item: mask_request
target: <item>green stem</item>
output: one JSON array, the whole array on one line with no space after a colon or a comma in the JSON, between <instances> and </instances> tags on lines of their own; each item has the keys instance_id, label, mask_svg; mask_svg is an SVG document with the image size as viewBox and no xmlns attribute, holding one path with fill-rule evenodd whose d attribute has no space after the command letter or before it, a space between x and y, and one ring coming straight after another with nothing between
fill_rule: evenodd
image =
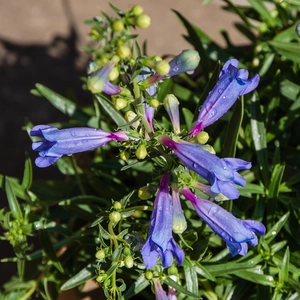
<instances>
[{"instance_id":1,"label":"green stem","mask_svg":"<svg viewBox=\"0 0 300 300\"><path fill-rule=\"evenodd\" d=\"M114 232L112 224L112 222L109 222L108 227L108 232L110 233L111 237L111 238L113 241L115 248L119 247L118 246L117 237Z\"/></svg>"},{"instance_id":2,"label":"green stem","mask_svg":"<svg viewBox=\"0 0 300 300\"><path fill-rule=\"evenodd\" d=\"M76 180L82 195L86 195L83 185L82 185L80 177L77 171L77 164L75 159L73 155L72 154L71 159L72 164L74 171Z\"/></svg>"}]
</instances>

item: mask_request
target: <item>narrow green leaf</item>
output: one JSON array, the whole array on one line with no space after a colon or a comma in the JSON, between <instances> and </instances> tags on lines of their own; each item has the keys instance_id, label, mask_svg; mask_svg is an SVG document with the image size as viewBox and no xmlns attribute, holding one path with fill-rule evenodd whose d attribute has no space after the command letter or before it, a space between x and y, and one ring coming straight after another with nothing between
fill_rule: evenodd
<instances>
[{"instance_id":1,"label":"narrow green leaf","mask_svg":"<svg viewBox=\"0 0 300 300\"><path fill-rule=\"evenodd\" d=\"M284 171L285 167L286 166L281 164L277 164L273 167L273 171L271 175L271 180L269 188L268 198L270 199L273 198L277 198L279 193L280 186Z\"/></svg>"},{"instance_id":2,"label":"narrow green leaf","mask_svg":"<svg viewBox=\"0 0 300 300\"><path fill-rule=\"evenodd\" d=\"M300 63L300 55L299 57L300 49L300 43L298 43L290 42L291 43L282 42L271 41L269 42L271 46L275 47L279 54L280 54L293 61L297 63Z\"/></svg>"},{"instance_id":3,"label":"narrow green leaf","mask_svg":"<svg viewBox=\"0 0 300 300\"><path fill-rule=\"evenodd\" d=\"M22 260L21 258L17 258L17 265L18 275L21 281L23 280L25 271L25 261L22 257Z\"/></svg>"},{"instance_id":4,"label":"narrow green leaf","mask_svg":"<svg viewBox=\"0 0 300 300\"><path fill-rule=\"evenodd\" d=\"M26 153L25 165L23 177L22 183L21 185L23 189L27 192L30 188L32 183L32 165L31 160L28 154Z\"/></svg>"},{"instance_id":5,"label":"narrow green leaf","mask_svg":"<svg viewBox=\"0 0 300 300\"><path fill-rule=\"evenodd\" d=\"M183 115L185 120L186 127L189 129L191 128L193 118L193 114L190 110L186 108L182 108Z\"/></svg>"},{"instance_id":6,"label":"narrow green leaf","mask_svg":"<svg viewBox=\"0 0 300 300\"><path fill-rule=\"evenodd\" d=\"M95 95L97 99L102 107L106 112L119 127L127 125L127 122L119 112L109 100L100 95Z\"/></svg>"},{"instance_id":7,"label":"narrow green leaf","mask_svg":"<svg viewBox=\"0 0 300 300\"><path fill-rule=\"evenodd\" d=\"M235 272L247 269L252 268L254 267L254 263L250 262L244 263L228 263L210 264L206 264L203 262L202 264L206 269L212 276L221 276L227 274L235 274Z\"/></svg>"},{"instance_id":8,"label":"narrow green leaf","mask_svg":"<svg viewBox=\"0 0 300 300\"><path fill-rule=\"evenodd\" d=\"M13 216L15 220L23 220L23 215L17 199L9 179L7 178L9 177L5 177L5 188L9 206Z\"/></svg>"},{"instance_id":9,"label":"narrow green leaf","mask_svg":"<svg viewBox=\"0 0 300 300\"><path fill-rule=\"evenodd\" d=\"M51 260L54 266L62 273L64 273L64 270L56 254L55 250L51 241L50 236L48 230L42 230L40 231L39 232L39 238L42 246L45 252L49 259L50 260Z\"/></svg>"},{"instance_id":10,"label":"narrow green leaf","mask_svg":"<svg viewBox=\"0 0 300 300\"><path fill-rule=\"evenodd\" d=\"M184 295L198 299L201 298L197 295L199 294L195 294L189 291L173 280L172 278L168 277L164 280L164 283L176 289L176 291L184 294Z\"/></svg>"},{"instance_id":11,"label":"narrow green leaf","mask_svg":"<svg viewBox=\"0 0 300 300\"><path fill-rule=\"evenodd\" d=\"M70 117L72 117L81 121L86 124L87 124L90 118L90 117L79 108L70 100L56 93L50 89L40 84L36 84L36 87L39 93L43 96L55 107L62 112Z\"/></svg>"},{"instance_id":12,"label":"narrow green leaf","mask_svg":"<svg viewBox=\"0 0 300 300\"><path fill-rule=\"evenodd\" d=\"M182 266L184 270L186 282L186 286L188 291L196 295L198 295L198 277L193 265L192 264L188 259L185 259L185 260L182 265ZM198 298L198 296L196 297L190 297L191 300L194 300Z\"/></svg>"},{"instance_id":13,"label":"narrow green leaf","mask_svg":"<svg viewBox=\"0 0 300 300\"><path fill-rule=\"evenodd\" d=\"M278 222L268 231L264 237L264 241L268 244L277 236L281 229L284 225L288 219L290 213L288 212L280 218Z\"/></svg>"},{"instance_id":14,"label":"narrow green leaf","mask_svg":"<svg viewBox=\"0 0 300 300\"><path fill-rule=\"evenodd\" d=\"M244 101L243 97L239 100L241 101L236 101L231 118L227 126L226 135L224 140L224 144L223 148L222 157L235 157L236 150L236 146L239 134L240 127L243 119L244 109Z\"/></svg>"},{"instance_id":15,"label":"narrow green leaf","mask_svg":"<svg viewBox=\"0 0 300 300\"><path fill-rule=\"evenodd\" d=\"M270 180L269 176L268 157L267 151L266 132L264 124L262 112L260 107L260 103L258 97L256 93L253 93L252 100L252 108L251 123L252 135L255 148L259 166L259 169L262 177L262 181L265 187L268 188Z\"/></svg>"},{"instance_id":16,"label":"narrow green leaf","mask_svg":"<svg viewBox=\"0 0 300 300\"><path fill-rule=\"evenodd\" d=\"M254 272L248 271L244 270L246 271L236 271L234 274L237 276L249 281L259 284L267 286L275 287L275 281L273 277L274 276L269 275L259 274Z\"/></svg>"},{"instance_id":17,"label":"narrow green leaf","mask_svg":"<svg viewBox=\"0 0 300 300\"><path fill-rule=\"evenodd\" d=\"M63 291L68 290L75 287L85 283L89 280L96 277L96 267L95 265L89 264L74 276L68 280L62 285L60 289Z\"/></svg>"},{"instance_id":18,"label":"narrow green leaf","mask_svg":"<svg viewBox=\"0 0 300 300\"><path fill-rule=\"evenodd\" d=\"M149 280L146 279L143 273L127 290L125 294L123 295L125 300L129 299L134 296L138 294L142 291L148 286L149 286Z\"/></svg>"},{"instance_id":19,"label":"narrow green leaf","mask_svg":"<svg viewBox=\"0 0 300 300\"><path fill-rule=\"evenodd\" d=\"M208 280L215 281L216 281L216 279L204 266L197 262L196 261L194 267L196 272L200 275L208 279Z\"/></svg>"},{"instance_id":20,"label":"narrow green leaf","mask_svg":"<svg viewBox=\"0 0 300 300\"><path fill-rule=\"evenodd\" d=\"M282 285L288 281L289 266L290 256L289 247L287 247L285 252L284 257L283 257L281 266L279 270L279 283Z\"/></svg>"},{"instance_id":21,"label":"narrow green leaf","mask_svg":"<svg viewBox=\"0 0 300 300\"><path fill-rule=\"evenodd\" d=\"M266 21L273 27L275 27L277 25L276 21L277 20L272 17L269 10L267 9L262 0L248 0L248 1L252 6L260 15L262 19L262 20Z\"/></svg>"}]
</instances>

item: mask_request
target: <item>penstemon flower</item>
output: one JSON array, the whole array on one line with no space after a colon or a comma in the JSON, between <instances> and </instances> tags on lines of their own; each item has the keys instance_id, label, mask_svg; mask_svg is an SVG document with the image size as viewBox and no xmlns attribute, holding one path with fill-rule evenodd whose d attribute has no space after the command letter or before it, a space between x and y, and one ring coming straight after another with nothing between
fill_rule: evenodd
<instances>
[{"instance_id":1,"label":"penstemon flower","mask_svg":"<svg viewBox=\"0 0 300 300\"><path fill-rule=\"evenodd\" d=\"M163 289L159 279L157 278L153 278L152 280L154 284L155 294L156 300L169 300L169 298L166 293Z\"/></svg>"},{"instance_id":2,"label":"penstemon flower","mask_svg":"<svg viewBox=\"0 0 300 300\"><path fill-rule=\"evenodd\" d=\"M248 248L247 242L252 246L256 246L258 244L258 240L256 234L264 235L266 230L265 226L260 222L252 220L242 220L235 217L230 213L224 209L210 201L199 198L192 193L188 188L184 187L180 191L192 204L200 218L219 236L225 241L227 247L232 255L233 256L238 255L246 255Z\"/></svg>"},{"instance_id":3,"label":"penstemon flower","mask_svg":"<svg viewBox=\"0 0 300 300\"><path fill-rule=\"evenodd\" d=\"M51 126L45 125L37 125L30 131L30 135L42 138L44 140L33 142L32 149L39 152L39 156L35 161L36 165L41 168L49 166L54 163L63 155L70 155L70 154L82 152L94 149L100 146L102 146L111 141L125 141L129 139L123 131L112 133L110 133L100 129L90 128L74 128L62 129L60 130Z\"/></svg>"},{"instance_id":4,"label":"penstemon flower","mask_svg":"<svg viewBox=\"0 0 300 300\"><path fill-rule=\"evenodd\" d=\"M160 143L172 149L177 156L187 168L193 171L211 183L211 192L217 194L221 193L230 199L236 199L239 197L239 193L233 184L244 186L246 181L241 175L236 172L237 171L251 168L251 163L240 159L232 158L219 158L215 155L208 152L198 145L186 142L179 139L177 143L165 135L160 138Z\"/></svg>"},{"instance_id":5,"label":"penstemon flower","mask_svg":"<svg viewBox=\"0 0 300 300\"><path fill-rule=\"evenodd\" d=\"M244 69L237 69L238 61L235 59L231 59L225 63L222 69L219 77L219 81L213 89L209 94L203 105L200 110L196 123L190 131L190 133L194 136L200 131L213 123L226 113L230 108L234 104L238 97L246 94L254 90L257 86L259 82L260 78L258 74L254 75L251 79L248 79L248 71Z\"/></svg>"},{"instance_id":6,"label":"penstemon flower","mask_svg":"<svg viewBox=\"0 0 300 300\"><path fill-rule=\"evenodd\" d=\"M173 256L174 254L180 266L184 259L184 252L176 243L172 235L172 223L173 215L172 198L169 192L168 183L169 185L170 174L162 174L160 185L154 202L154 206L150 222L149 236L141 252L146 268L149 269L156 265L158 257L161 257L163 267L166 268L171 266L173 262Z\"/></svg>"}]
</instances>

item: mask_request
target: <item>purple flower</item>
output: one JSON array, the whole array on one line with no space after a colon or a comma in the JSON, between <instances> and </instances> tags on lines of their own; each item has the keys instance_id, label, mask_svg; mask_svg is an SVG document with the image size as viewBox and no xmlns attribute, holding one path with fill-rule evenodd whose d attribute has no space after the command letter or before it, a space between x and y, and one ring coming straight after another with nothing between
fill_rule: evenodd
<instances>
[{"instance_id":1,"label":"purple flower","mask_svg":"<svg viewBox=\"0 0 300 300\"><path fill-rule=\"evenodd\" d=\"M111 71L115 65L115 62L110 61L108 65L96 71L89 76L87 83L87 85L89 89L92 93L101 93L103 90L106 94L111 95L115 95L121 93L122 89L118 86L111 83L108 79L108 77ZM88 72L91 72L95 66L92 63L89 68Z\"/></svg>"},{"instance_id":2,"label":"purple flower","mask_svg":"<svg viewBox=\"0 0 300 300\"><path fill-rule=\"evenodd\" d=\"M179 102L176 97L172 94L167 94L164 100L164 107L168 114L170 118L175 134L179 134L180 132L180 125L179 106Z\"/></svg>"},{"instance_id":3,"label":"purple flower","mask_svg":"<svg viewBox=\"0 0 300 300\"><path fill-rule=\"evenodd\" d=\"M166 293L163 289L159 279L157 278L153 278L152 280L154 284L156 300L169 300L169 299Z\"/></svg>"},{"instance_id":4,"label":"purple flower","mask_svg":"<svg viewBox=\"0 0 300 300\"><path fill-rule=\"evenodd\" d=\"M219 76L219 81L213 89L209 94L203 105L200 110L197 121L195 125L190 132L193 136L206 127L213 123L226 113L235 102L239 96L244 95L250 92L256 88L259 82L260 78L258 74L256 74L250 79L248 79L248 71L244 69L237 69L238 61L235 59L231 59L225 63L223 67Z\"/></svg>"},{"instance_id":5,"label":"purple flower","mask_svg":"<svg viewBox=\"0 0 300 300\"><path fill-rule=\"evenodd\" d=\"M169 74L163 75L156 74L152 76L147 78L144 83L145 85L149 85L161 80L187 72L192 71L194 71L198 65L200 61L200 57L198 52L194 50L183 50L180 54L176 56L169 62L170 68Z\"/></svg>"},{"instance_id":6,"label":"purple flower","mask_svg":"<svg viewBox=\"0 0 300 300\"><path fill-rule=\"evenodd\" d=\"M91 150L104 145L109 142L114 140L119 141L125 141L129 139L124 132L109 133L100 129L90 128L76 128L62 129L60 130L51 126L45 125L37 125L30 132L30 136L36 136L44 139L40 141L33 142L32 149L39 152L39 156L35 161L36 165L41 168L49 166L58 160L61 156Z\"/></svg>"},{"instance_id":7,"label":"purple flower","mask_svg":"<svg viewBox=\"0 0 300 300\"><path fill-rule=\"evenodd\" d=\"M161 257L163 267L166 268L172 265L173 261L173 256L174 254L180 266L184 259L184 252L176 243L172 236L172 218L173 211L172 202L172 198L169 192L168 184L170 178L170 174L164 174L161 179L160 185L154 203L154 208L151 217L150 223L149 236L141 251L142 256L147 269L152 268L156 263L159 256Z\"/></svg>"},{"instance_id":8,"label":"purple flower","mask_svg":"<svg viewBox=\"0 0 300 300\"><path fill-rule=\"evenodd\" d=\"M200 218L221 238L225 241L227 247L232 255L233 256L238 255L246 255L248 248L247 242L252 246L256 246L258 243L258 239L255 233L262 235L264 235L266 231L265 226L260 222L252 220L242 220L235 217L230 213L221 207L210 201L199 198L192 193L188 188L184 187L180 192L191 202Z\"/></svg>"},{"instance_id":9,"label":"purple flower","mask_svg":"<svg viewBox=\"0 0 300 300\"><path fill-rule=\"evenodd\" d=\"M201 176L211 183L211 192L217 194L221 193L230 199L235 199L239 197L239 192L233 184L244 186L246 182L244 178L235 171L251 168L251 163L240 159L232 158L219 158L215 155L208 152L199 145L186 142L178 139L179 143L176 142L166 136L162 136L159 141L164 145L172 149L185 166Z\"/></svg>"}]
</instances>

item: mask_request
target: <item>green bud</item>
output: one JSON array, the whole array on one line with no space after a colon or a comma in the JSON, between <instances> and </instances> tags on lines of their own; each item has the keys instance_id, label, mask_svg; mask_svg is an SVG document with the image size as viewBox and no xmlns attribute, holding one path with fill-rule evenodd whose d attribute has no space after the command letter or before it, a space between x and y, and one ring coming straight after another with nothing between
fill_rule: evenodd
<instances>
[{"instance_id":1,"label":"green bud","mask_svg":"<svg viewBox=\"0 0 300 300\"><path fill-rule=\"evenodd\" d=\"M132 14L133 12L134 16L138 16L142 14L144 12L144 8L140 5L135 5L132 9Z\"/></svg>"},{"instance_id":2,"label":"green bud","mask_svg":"<svg viewBox=\"0 0 300 300\"><path fill-rule=\"evenodd\" d=\"M96 278L96 280L98 283L102 283L107 277L107 274L100 274L102 275L98 275Z\"/></svg>"},{"instance_id":3,"label":"green bud","mask_svg":"<svg viewBox=\"0 0 300 300\"><path fill-rule=\"evenodd\" d=\"M115 210L120 210L122 207L122 205L119 201L115 201L117 202L114 202L113 207Z\"/></svg>"},{"instance_id":4,"label":"green bud","mask_svg":"<svg viewBox=\"0 0 300 300\"><path fill-rule=\"evenodd\" d=\"M121 45L117 47L117 55L122 59L124 59L130 56L131 55L131 51L129 47L125 45Z\"/></svg>"},{"instance_id":5,"label":"green bud","mask_svg":"<svg viewBox=\"0 0 300 300\"><path fill-rule=\"evenodd\" d=\"M105 251L101 249L102 250L98 250L95 255L96 258L100 260L103 260L104 259L106 255L105 256Z\"/></svg>"},{"instance_id":6,"label":"green bud","mask_svg":"<svg viewBox=\"0 0 300 300\"><path fill-rule=\"evenodd\" d=\"M127 151L123 151L120 153L120 157L123 161L127 161L128 160L130 155L129 154Z\"/></svg>"},{"instance_id":7,"label":"green bud","mask_svg":"<svg viewBox=\"0 0 300 300\"><path fill-rule=\"evenodd\" d=\"M147 186L143 186L145 187L141 187L138 191L138 196L141 200L145 200L150 199L153 195L149 189L149 187Z\"/></svg>"},{"instance_id":8,"label":"green bud","mask_svg":"<svg viewBox=\"0 0 300 300\"><path fill-rule=\"evenodd\" d=\"M151 280L153 277L153 273L152 272L148 270L147 272L146 270L145 277L147 280Z\"/></svg>"},{"instance_id":9,"label":"green bud","mask_svg":"<svg viewBox=\"0 0 300 300\"><path fill-rule=\"evenodd\" d=\"M119 72L117 68L115 67L114 66L109 74L108 79L108 80L112 81L116 80L119 76Z\"/></svg>"},{"instance_id":10,"label":"green bud","mask_svg":"<svg viewBox=\"0 0 300 300\"><path fill-rule=\"evenodd\" d=\"M131 251L129 247L125 247L123 251L123 254L126 256L130 256L131 255Z\"/></svg>"},{"instance_id":11,"label":"green bud","mask_svg":"<svg viewBox=\"0 0 300 300\"><path fill-rule=\"evenodd\" d=\"M168 62L164 60L160 61L155 64L155 69L158 75L163 76L168 74L170 70L170 66Z\"/></svg>"},{"instance_id":12,"label":"green bud","mask_svg":"<svg viewBox=\"0 0 300 300\"><path fill-rule=\"evenodd\" d=\"M115 98L115 97L111 100L113 100L114 105L117 110L120 110L124 108L128 105L128 101L122 98Z\"/></svg>"},{"instance_id":13,"label":"green bud","mask_svg":"<svg viewBox=\"0 0 300 300\"><path fill-rule=\"evenodd\" d=\"M127 256L124 260L125 267L130 268L132 268L134 264L134 260L133 260L132 256Z\"/></svg>"},{"instance_id":14,"label":"green bud","mask_svg":"<svg viewBox=\"0 0 300 300\"><path fill-rule=\"evenodd\" d=\"M121 32L124 28L124 24L121 20L117 20L113 22L112 25L112 29L117 32Z\"/></svg>"},{"instance_id":15,"label":"green bud","mask_svg":"<svg viewBox=\"0 0 300 300\"><path fill-rule=\"evenodd\" d=\"M137 114L132 111L127 111L125 114L125 120L129 123L133 121L137 116ZM131 124L131 125L133 128L137 128L139 126L140 122L138 119L137 121Z\"/></svg>"},{"instance_id":16,"label":"green bud","mask_svg":"<svg viewBox=\"0 0 300 300\"><path fill-rule=\"evenodd\" d=\"M151 19L148 15L144 14L142 14L138 16L135 21L136 26L140 27L140 28L144 29L148 28L151 24Z\"/></svg>"},{"instance_id":17,"label":"green bud","mask_svg":"<svg viewBox=\"0 0 300 300\"><path fill-rule=\"evenodd\" d=\"M115 211L114 211L110 213L109 216L109 220L114 223L116 223L120 221L121 219L121 214L119 212Z\"/></svg>"},{"instance_id":18,"label":"green bud","mask_svg":"<svg viewBox=\"0 0 300 300\"><path fill-rule=\"evenodd\" d=\"M209 139L209 136L207 132L203 131L202 131L198 133L196 137L199 144L206 144Z\"/></svg>"},{"instance_id":19,"label":"green bud","mask_svg":"<svg viewBox=\"0 0 300 300\"><path fill-rule=\"evenodd\" d=\"M168 268L168 274L169 276L174 275L178 275L178 271L177 267L173 266L172 266Z\"/></svg>"},{"instance_id":20,"label":"green bud","mask_svg":"<svg viewBox=\"0 0 300 300\"><path fill-rule=\"evenodd\" d=\"M143 144L139 145L139 146L136 151L135 154L138 159L144 159L147 155L147 150L145 145Z\"/></svg>"},{"instance_id":21,"label":"green bud","mask_svg":"<svg viewBox=\"0 0 300 300\"><path fill-rule=\"evenodd\" d=\"M149 105L150 103L150 106L156 109L159 107L160 103L158 100L153 98L152 100L151 98Z\"/></svg>"}]
</instances>

